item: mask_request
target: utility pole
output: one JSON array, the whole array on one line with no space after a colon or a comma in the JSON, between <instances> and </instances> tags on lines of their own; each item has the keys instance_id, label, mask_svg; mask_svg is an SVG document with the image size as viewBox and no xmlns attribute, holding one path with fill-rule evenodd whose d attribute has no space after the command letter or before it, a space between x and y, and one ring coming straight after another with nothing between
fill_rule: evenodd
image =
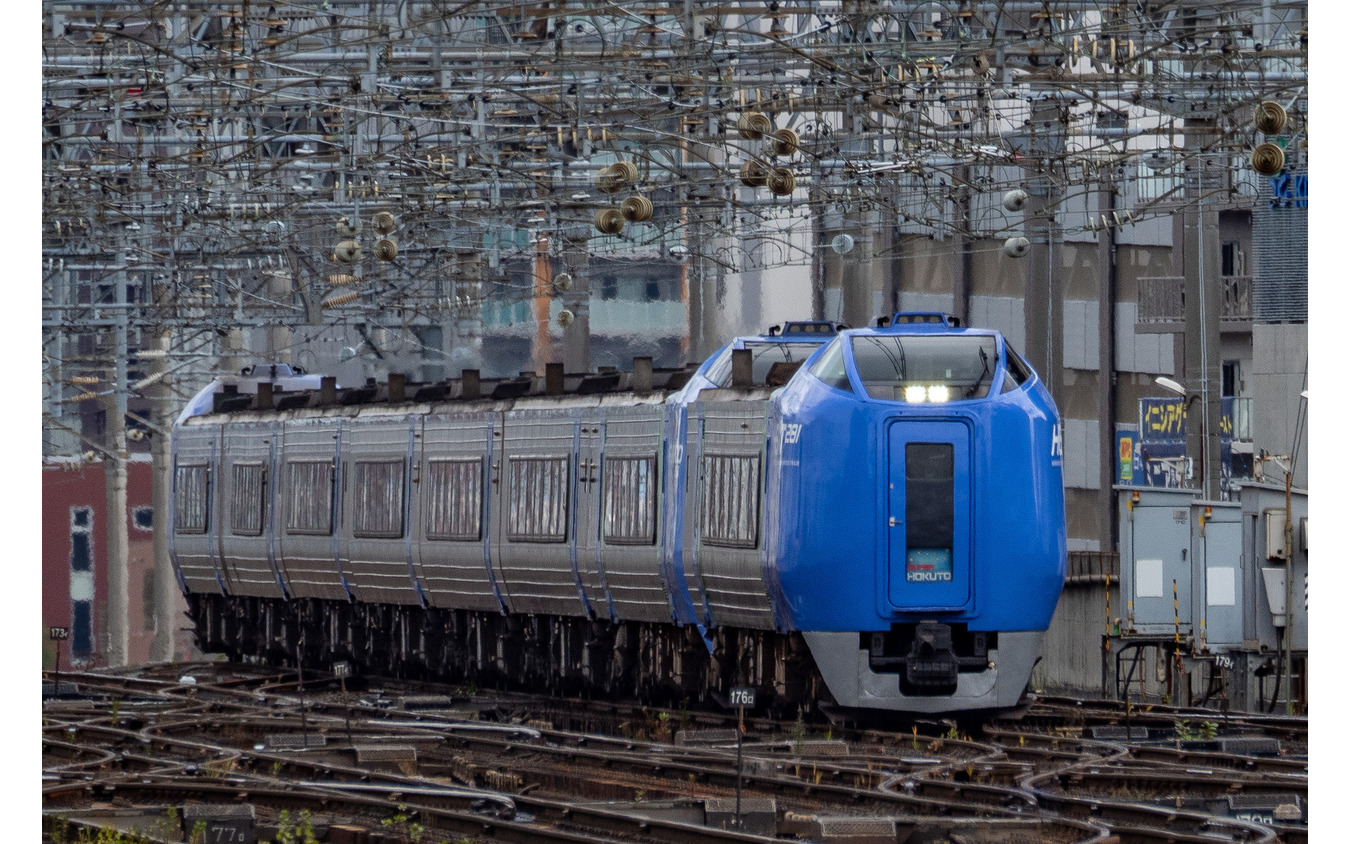
<instances>
[{"instance_id":1,"label":"utility pole","mask_svg":"<svg viewBox=\"0 0 1350 844\"><path fill-rule=\"evenodd\" d=\"M173 422L171 412L172 390L168 382L170 333L162 329L155 338L158 356L153 359L153 375L158 378L151 390L152 420L158 428L152 436L152 484L155 635L151 655L153 662L174 662L174 636L177 619L175 610L179 594L168 550L168 523L172 478L170 430Z\"/></svg>"},{"instance_id":2,"label":"utility pole","mask_svg":"<svg viewBox=\"0 0 1350 844\"><path fill-rule=\"evenodd\" d=\"M108 600L106 614L108 637L105 650L108 666L116 668L128 664L129 642L129 591L127 505L127 464L128 450L126 433L128 329L126 267L115 270L116 303L114 335L113 388L111 394L105 397L106 445L113 456L105 460L107 541L108 545Z\"/></svg>"},{"instance_id":3,"label":"utility pole","mask_svg":"<svg viewBox=\"0 0 1350 844\"><path fill-rule=\"evenodd\" d=\"M1187 421L1187 454L1197 455L1199 486L1206 500L1218 500L1221 494L1220 421L1220 322L1222 299L1218 213L1213 206L1211 197L1219 188L1220 163L1204 152L1214 137L1202 130L1213 127L1209 120L1186 120L1187 138L1197 156L1191 170L1185 174L1186 205L1183 212L1183 237L1185 292L1185 385L1200 398L1200 418Z\"/></svg>"}]
</instances>

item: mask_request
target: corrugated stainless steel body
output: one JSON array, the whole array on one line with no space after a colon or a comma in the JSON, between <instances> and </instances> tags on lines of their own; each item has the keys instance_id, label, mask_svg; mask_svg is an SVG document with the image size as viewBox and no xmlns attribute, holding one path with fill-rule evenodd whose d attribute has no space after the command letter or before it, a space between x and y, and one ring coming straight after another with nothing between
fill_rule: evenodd
<instances>
[{"instance_id":1,"label":"corrugated stainless steel body","mask_svg":"<svg viewBox=\"0 0 1350 844\"><path fill-rule=\"evenodd\" d=\"M295 415L282 421L282 442L275 524L279 559L283 560L288 590L292 596L346 600L349 594L339 562L339 552L335 529L339 514L334 505L341 478L340 447L353 413L347 412L338 416Z\"/></svg>"},{"instance_id":2,"label":"corrugated stainless steel body","mask_svg":"<svg viewBox=\"0 0 1350 844\"><path fill-rule=\"evenodd\" d=\"M284 597L274 558L272 522L274 511L274 447L281 428L278 420L271 419L263 421L232 421L222 427L222 445L217 484L223 509L220 534L219 557L229 579L231 593L259 597Z\"/></svg>"},{"instance_id":3,"label":"corrugated stainless steel body","mask_svg":"<svg viewBox=\"0 0 1350 844\"><path fill-rule=\"evenodd\" d=\"M212 489L220 446L220 428L216 425L183 427L175 440L173 496L175 514L174 553L183 583L189 591L197 593L220 593L227 587L216 557L216 525L219 519L212 506L217 497Z\"/></svg>"},{"instance_id":4,"label":"corrugated stainless steel body","mask_svg":"<svg viewBox=\"0 0 1350 844\"><path fill-rule=\"evenodd\" d=\"M490 566L491 538L488 523L492 501L488 493L501 485L490 483L489 468L499 457L493 447L500 439L500 414L493 411L431 412L423 421L420 483L415 488L420 504L422 530L415 536L427 600L432 606L497 612L501 607Z\"/></svg>"},{"instance_id":5,"label":"corrugated stainless steel body","mask_svg":"<svg viewBox=\"0 0 1350 844\"><path fill-rule=\"evenodd\" d=\"M580 482L574 466L579 448L579 407L572 403L526 401L503 413L500 456L493 463L492 481L499 506L494 508L493 531L495 575L510 612L567 615L585 615L587 610L576 560L575 495L586 494L589 483ZM583 585L603 607L603 591L594 572ZM583 471L590 475L589 456Z\"/></svg>"},{"instance_id":6,"label":"corrugated stainless steel body","mask_svg":"<svg viewBox=\"0 0 1350 844\"><path fill-rule=\"evenodd\" d=\"M342 561L352 592L358 601L374 603L420 604L419 586L422 578L412 551L411 535L415 535L409 512L411 478L410 467L419 459L421 415L411 415L406 408L363 407L343 432L341 518L337 533Z\"/></svg>"},{"instance_id":7,"label":"corrugated stainless steel body","mask_svg":"<svg viewBox=\"0 0 1350 844\"><path fill-rule=\"evenodd\" d=\"M685 445L691 462L684 517L686 578L697 607L700 595L706 606L708 625L772 629L775 624L764 578L762 563L766 402L763 396L721 390L704 392L690 407L690 422Z\"/></svg>"},{"instance_id":8,"label":"corrugated stainless steel body","mask_svg":"<svg viewBox=\"0 0 1350 844\"><path fill-rule=\"evenodd\" d=\"M661 490L666 476L662 452L664 409L659 399L635 401L632 397L620 397L622 401L608 397L602 405L603 457L600 481L599 540L596 567L600 570L615 618L621 621L671 622L670 602L660 576L662 538L660 534Z\"/></svg>"}]
</instances>

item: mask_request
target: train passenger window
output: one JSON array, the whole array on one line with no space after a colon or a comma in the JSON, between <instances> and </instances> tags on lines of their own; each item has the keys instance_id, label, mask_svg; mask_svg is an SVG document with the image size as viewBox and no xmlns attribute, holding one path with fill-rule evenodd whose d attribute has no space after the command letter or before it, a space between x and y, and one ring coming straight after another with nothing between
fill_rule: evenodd
<instances>
[{"instance_id":1,"label":"train passenger window","mask_svg":"<svg viewBox=\"0 0 1350 844\"><path fill-rule=\"evenodd\" d=\"M604 503L603 518L603 536L606 544L653 545L656 539L656 459L653 455L646 457L605 457L603 472Z\"/></svg>"},{"instance_id":2,"label":"train passenger window","mask_svg":"<svg viewBox=\"0 0 1350 844\"><path fill-rule=\"evenodd\" d=\"M819 378L828 385L837 389L851 392L852 390L847 374L840 341L836 338L830 345L810 370L812 374Z\"/></svg>"},{"instance_id":3,"label":"train passenger window","mask_svg":"<svg viewBox=\"0 0 1350 844\"><path fill-rule=\"evenodd\" d=\"M570 460L566 457L511 457L509 463L509 510L507 514L507 539L518 542L565 542L567 538L568 498Z\"/></svg>"},{"instance_id":4,"label":"train passenger window","mask_svg":"<svg viewBox=\"0 0 1350 844\"><path fill-rule=\"evenodd\" d=\"M777 362L802 362L818 349L824 343L804 342L752 342L745 342L743 348L750 350L752 354L752 379L755 384L764 384L769 370ZM721 388L731 384L731 348L717 358L707 372L707 377Z\"/></svg>"},{"instance_id":5,"label":"train passenger window","mask_svg":"<svg viewBox=\"0 0 1350 844\"><path fill-rule=\"evenodd\" d=\"M176 467L174 486L175 498L175 522L177 534L199 534L206 533L208 525L209 499L208 466L202 464L196 465L180 465Z\"/></svg>"},{"instance_id":6,"label":"train passenger window","mask_svg":"<svg viewBox=\"0 0 1350 844\"><path fill-rule=\"evenodd\" d=\"M433 460L428 462L427 495L427 538L437 540L478 541L481 537L483 459Z\"/></svg>"},{"instance_id":7,"label":"train passenger window","mask_svg":"<svg viewBox=\"0 0 1350 844\"><path fill-rule=\"evenodd\" d=\"M363 538L398 538L404 535L404 488L405 460L359 462L353 466L353 536Z\"/></svg>"},{"instance_id":8,"label":"train passenger window","mask_svg":"<svg viewBox=\"0 0 1350 844\"><path fill-rule=\"evenodd\" d=\"M736 548L756 548L758 539L760 491L760 455L742 456L707 454L703 459L700 510L700 534L703 544Z\"/></svg>"},{"instance_id":9,"label":"train passenger window","mask_svg":"<svg viewBox=\"0 0 1350 844\"><path fill-rule=\"evenodd\" d=\"M231 532L236 535L255 536L261 535L264 523L266 471L261 463L237 463L232 466L231 515Z\"/></svg>"},{"instance_id":10,"label":"train passenger window","mask_svg":"<svg viewBox=\"0 0 1350 844\"><path fill-rule=\"evenodd\" d=\"M991 385L997 357L996 339L992 336L967 335L945 336L863 336L852 337L854 366L870 397L912 403L956 401L986 396Z\"/></svg>"},{"instance_id":11,"label":"train passenger window","mask_svg":"<svg viewBox=\"0 0 1350 844\"><path fill-rule=\"evenodd\" d=\"M333 520L332 516L334 469L332 461L292 461L287 464L286 492L288 501L286 531L291 534L328 535L332 534Z\"/></svg>"},{"instance_id":12,"label":"train passenger window","mask_svg":"<svg viewBox=\"0 0 1350 844\"><path fill-rule=\"evenodd\" d=\"M1001 392L1008 392L1026 383L1030 382L1032 378L1031 369L1005 340L1005 347L1007 355L1007 364L1005 370L1005 377Z\"/></svg>"}]
</instances>

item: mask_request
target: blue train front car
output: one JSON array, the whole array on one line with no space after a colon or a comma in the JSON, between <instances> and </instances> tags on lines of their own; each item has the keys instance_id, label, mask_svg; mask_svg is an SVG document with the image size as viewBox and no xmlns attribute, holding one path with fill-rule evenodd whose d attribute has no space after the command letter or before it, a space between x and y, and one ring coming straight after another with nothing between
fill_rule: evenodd
<instances>
[{"instance_id":1,"label":"blue train front car","mask_svg":"<svg viewBox=\"0 0 1350 844\"><path fill-rule=\"evenodd\" d=\"M770 581L795 630L801 631L832 694L841 706L923 712L994 709L1015 706L1029 679L1064 581L1066 549L1060 425L1054 402L1034 372L996 331L961 328L945 314L896 314L885 327L845 330L816 354L772 401L777 459L770 461L769 487L778 489L777 525L768 525Z\"/></svg>"}]
</instances>

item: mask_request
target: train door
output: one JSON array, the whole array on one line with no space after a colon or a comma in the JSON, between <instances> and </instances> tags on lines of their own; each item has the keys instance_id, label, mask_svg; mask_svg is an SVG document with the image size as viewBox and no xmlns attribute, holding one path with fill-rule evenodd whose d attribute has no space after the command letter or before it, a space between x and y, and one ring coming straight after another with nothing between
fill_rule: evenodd
<instances>
[{"instance_id":1,"label":"train door","mask_svg":"<svg viewBox=\"0 0 1350 844\"><path fill-rule=\"evenodd\" d=\"M216 487L223 510L219 522L219 559L229 581L231 594L275 598L283 597L284 570L280 567L276 552L274 524L274 487L275 465L281 426L276 420L238 420L223 426L222 455Z\"/></svg>"},{"instance_id":2,"label":"train door","mask_svg":"<svg viewBox=\"0 0 1350 844\"><path fill-rule=\"evenodd\" d=\"M603 408L583 410L579 419L577 438L577 485L573 558L592 616L607 620L612 619L612 611L598 553L598 515L600 508L601 471L603 431L605 424Z\"/></svg>"},{"instance_id":3,"label":"train door","mask_svg":"<svg viewBox=\"0 0 1350 844\"><path fill-rule=\"evenodd\" d=\"M966 607L971 598L972 509L970 428L957 420L923 421L903 420L891 423L887 438L885 527L888 547L887 593L891 606L907 610L958 610Z\"/></svg>"}]
</instances>

